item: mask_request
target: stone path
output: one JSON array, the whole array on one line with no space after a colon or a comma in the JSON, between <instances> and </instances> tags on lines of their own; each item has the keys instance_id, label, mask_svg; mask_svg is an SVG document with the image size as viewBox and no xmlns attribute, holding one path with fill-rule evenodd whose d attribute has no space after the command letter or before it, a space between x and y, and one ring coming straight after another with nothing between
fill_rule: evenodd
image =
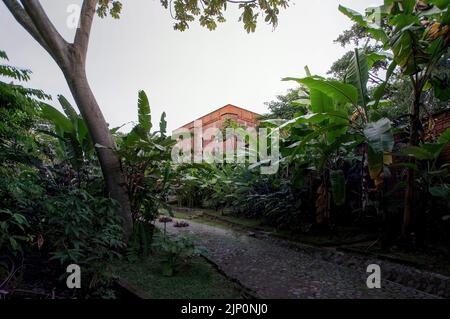
<instances>
[{"instance_id":1,"label":"stone path","mask_svg":"<svg viewBox=\"0 0 450 319\"><path fill-rule=\"evenodd\" d=\"M190 226L186 228L176 228L171 224L167 224L167 230L170 235L185 234L194 234L201 245L208 250L207 257L231 278L238 281L260 298L290 299L295 298L393 298L436 298L435 296L383 279L383 267L382 272L381 289L368 289L366 284L367 276L366 270L368 265L363 262L359 265L357 259L350 267L322 258L322 252L318 249L309 247L294 249L282 244L277 240L255 238L243 233L188 221ZM323 257L330 256L324 249ZM311 253L312 248L315 252Z\"/></svg>"}]
</instances>

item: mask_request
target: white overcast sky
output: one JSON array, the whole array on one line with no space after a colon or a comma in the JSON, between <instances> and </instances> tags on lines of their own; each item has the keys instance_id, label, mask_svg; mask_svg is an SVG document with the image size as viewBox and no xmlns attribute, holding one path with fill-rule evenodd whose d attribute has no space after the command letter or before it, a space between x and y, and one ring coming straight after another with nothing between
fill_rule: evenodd
<instances>
[{"instance_id":1,"label":"white overcast sky","mask_svg":"<svg viewBox=\"0 0 450 319\"><path fill-rule=\"evenodd\" d=\"M341 32L351 26L351 22L337 10L339 3L362 12L366 7L380 3L380 0L294 0L290 7L279 14L279 26L274 30L260 20L255 33L247 34L238 20L239 13L231 4L225 14L227 21L211 32L195 23L185 32L173 31L173 22L168 11L161 6L159 0L123 0L123 12L120 20L95 18L88 56L87 74L93 91L108 122L114 127L130 121L135 121L137 117L136 103L138 90L143 89L149 96L153 114L153 123L157 125L161 112L166 111L170 131L219 107L231 103L259 113L267 113L267 107L263 105L296 84L281 82L281 78L289 76L304 77L304 66L308 65L313 73L324 75L334 61L346 51L333 41ZM61 93L73 101L69 90L61 72L49 56L14 20L0 0L0 50L5 50L9 56L11 64L31 69L33 73L29 86L42 89L54 96ZM82 0L41 0L42 4L58 29L67 40L72 41L75 30L67 27L67 9L70 4L80 4Z\"/></svg>"}]
</instances>

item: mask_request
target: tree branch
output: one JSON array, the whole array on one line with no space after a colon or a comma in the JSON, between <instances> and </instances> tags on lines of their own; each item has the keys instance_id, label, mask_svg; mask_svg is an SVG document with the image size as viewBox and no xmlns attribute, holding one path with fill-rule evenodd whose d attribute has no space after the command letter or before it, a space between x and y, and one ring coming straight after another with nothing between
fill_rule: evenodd
<instances>
[{"instance_id":1,"label":"tree branch","mask_svg":"<svg viewBox=\"0 0 450 319\"><path fill-rule=\"evenodd\" d=\"M86 58L87 50L88 48L91 29L97 6L98 0L84 0L83 3L81 12L80 17L80 24L75 36L74 44L77 49L79 49L84 59Z\"/></svg>"},{"instance_id":2,"label":"tree branch","mask_svg":"<svg viewBox=\"0 0 450 319\"><path fill-rule=\"evenodd\" d=\"M237 4L249 4L254 3L257 1L255 0L226 0L227 2Z\"/></svg>"},{"instance_id":3,"label":"tree branch","mask_svg":"<svg viewBox=\"0 0 450 319\"><path fill-rule=\"evenodd\" d=\"M52 54L47 44L39 32L31 19L22 6L15 0L3 0L4 3L13 16L19 23L45 50Z\"/></svg>"},{"instance_id":4,"label":"tree branch","mask_svg":"<svg viewBox=\"0 0 450 319\"><path fill-rule=\"evenodd\" d=\"M65 62L66 56L65 52L68 46L68 44L59 33L48 17L40 3L39 0L20 0L26 12L33 22L42 37L59 62Z\"/></svg>"}]
</instances>

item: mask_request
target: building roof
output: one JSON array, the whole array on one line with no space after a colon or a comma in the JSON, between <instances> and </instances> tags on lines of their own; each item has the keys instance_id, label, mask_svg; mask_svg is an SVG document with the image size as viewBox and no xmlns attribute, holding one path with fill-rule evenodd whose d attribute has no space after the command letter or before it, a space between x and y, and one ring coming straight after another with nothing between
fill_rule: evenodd
<instances>
[{"instance_id":1,"label":"building roof","mask_svg":"<svg viewBox=\"0 0 450 319\"><path fill-rule=\"evenodd\" d=\"M231 104L227 104L227 105L221 107L202 116L193 121L189 122L184 125L180 127L175 130L176 131L182 128L184 128L188 126L191 126L195 121L200 120L212 114L228 107L232 107L233 108L242 110L253 114L257 116L258 117L262 115L247 109Z\"/></svg>"}]
</instances>

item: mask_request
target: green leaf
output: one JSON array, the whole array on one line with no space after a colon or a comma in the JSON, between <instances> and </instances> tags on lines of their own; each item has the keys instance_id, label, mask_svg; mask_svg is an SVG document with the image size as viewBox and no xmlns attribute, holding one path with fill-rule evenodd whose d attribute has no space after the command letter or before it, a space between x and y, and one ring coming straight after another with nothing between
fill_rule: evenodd
<instances>
[{"instance_id":1,"label":"green leaf","mask_svg":"<svg viewBox=\"0 0 450 319\"><path fill-rule=\"evenodd\" d=\"M375 101L373 104L373 109L377 109L378 106L385 93L386 88L391 76L392 76L397 66L397 64L394 60L389 66L387 71L386 74L386 80L375 89L373 97Z\"/></svg>"},{"instance_id":2,"label":"green leaf","mask_svg":"<svg viewBox=\"0 0 450 319\"><path fill-rule=\"evenodd\" d=\"M383 118L376 122L372 122L367 124L364 130L364 134L366 137L369 144L373 150L378 153L391 152L393 148L394 144L394 137L391 128L391 124L390 120L386 118Z\"/></svg>"},{"instance_id":3,"label":"green leaf","mask_svg":"<svg viewBox=\"0 0 450 319\"><path fill-rule=\"evenodd\" d=\"M446 144L434 143L426 143L422 145L421 146L421 147L432 155L433 159L437 159L440 155L446 146Z\"/></svg>"},{"instance_id":4,"label":"green leaf","mask_svg":"<svg viewBox=\"0 0 450 319\"><path fill-rule=\"evenodd\" d=\"M424 50L423 46L416 31L422 27L410 25L397 32L392 38L390 42L390 45L394 54L394 59L402 69L402 73L406 75L411 75L419 72L422 64L428 63L430 57Z\"/></svg>"},{"instance_id":5,"label":"green leaf","mask_svg":"<svg viewBox=\"0 0 450 319\"><path fill-rule=\"evenodd\" d=\"M310 107L311 111L315 113L323 113L333 111L335 108L335 104L331 98L319 90L311 89L310 92L310 101L311 99Z\"/></svg>"},{"instance_id":6,"label":"green leaf","mask_svg":"<svg viewBox=\"0 0 450 319\"><path fill-rule=\"evenodd\" d=\"M385 52L379 51L381 52L373 52L366 55L369 69L373 67L375 63L382 61L384 61L392 58L392 54Z\"/></svg>"},{"instance_id":7,"label":"green leaf","mask_svg":"<svg viewBox=\"0 0 450 319\"><path fill-rule=\"evenodd\" d=\"M66 117L60 112L56 109L48 104L42 103L41 106L41 117L49 121L54 125L57 132L60 136L64 136L64 132L72 132L73 130L73 126L70 120Z\"/></svg>"},{"instance_id":8,"label":"green leaf","mask_svg":"<svg viewBox=\"0 0 450 319\"><path fill-rule=\"evenodd\" d=\"M444 184L444 185L430 187L429 190L429 191L432 196L446 199L450 199L450 189L449 185Z\"/></svg>"},{"instance_id":9,"label":"green leaf","mask_svg":"<svg viewBox=\"0 0 450 319\"><path fill-rule=\"evenodd\" d=\"M15 239L16 238L10 237L9 238L10 244L12 248L13 251L17 251L20 250L20 247L18 243Z\"/></svg>"},{"instance_id":10,"label":"green leaf","mask_svg":"<svg viewBox=\"0 0 450 319\"><path fill-rule=\"evenodd\" d=\"M25 216L24 216L20 214L16 213L12 215L14 216L13 217L17 223L23 225L27 226L29 225L27 220Z\"/></svg>"},{"instance_id":11,"label":"green leaf","mask_svg":"<svg viewBox=\"0 0 450 319\"><path fill-rule=\"evenodd\" d=\"M346 82L352 85L357 88L358 92L358 104L366 109L367 103L367 85L369 77L369 68L368 64L367 57L363 51L356 48L354 53L349 66L346 77Z\"/></svg>"},{"instance_id":12,"label":"green leaf","mask_svg":"<svg viewBox=\"0 0 450 319\"><path fill-rule=\"evenodd\" d=\"M81 118L78 118L78 120L76 124L77 126L77 138L79 143L82 144L85 151L92 150L92 140L89 133L86 122Z\"/></svg>"},{"instance_id":13,"label":"green leaf","mask_svg":"<svg viewBox=\"0 0 450 319\"><path fill-rule=\"evenodd\" d=\"M148 98L146 94L143 90L140 90L138 96L139 94L138 101L138 115L139 127L145 135L151 134L150 133L152 127L151 116L151 111L149 102Z\"/></svg>"},{"instance_id":14,"label":"green leaf","mask_svg":"<svg viewBox=\"0 0 450 319\"><path fill-rule=\"evenodd\" d=\"M445 132L440 135L440 137L439 137L437 142L441 144L449 144L450 142L450 128L445 131Z\"/></svg>"},{"instance_id":15,"label":"green leaf","mask_svg":"<svg viewBox=\"0 0 450 319\"><path fill-rule=\"evenodd\" d=\"M368 151L368 164L370 177L374 180L378 178L383 170L384 163L383 162L383 154L384 153L373 150L373 149L369 144Z\"/></svg>"},{"instance_id":16,"label":"green leaf","mask_svg":"<svg viewBox=\"0 0 450 319\"><path fill-rule=\"evenodd\" d=\"M437 159L444 148L446 144L442 144L434 143L436 144L427 143L429 144L424 144L420 146L408 146L404 148L400 151L401 154L409 156L412 156L419 160L433 160Z\"/></svg>"},{"instance_id":17,"label":"green leaf","mask_svg":"<svg viewBox=\"0 0 450 319\"><path fill-rule=\"evenodd\" d=\"M334 170L330 172L331 191L332 191L333 198L335 205L340 206L344 204L345 203L346 193L346 189L344 172L341 170Z\"/></svg>"},{"instance_id":18,"label":"green leaf","mask_svg":"<svg viewBox=\"0 0 450 319\"><path fill-rule=\"evenodd\" d=\"M376 25L366 20L364 16L356 11L345 7L339 4L339 11L345 15L360 26L364 28L366 31L372 35L374 39L380 41L384 44L388 42L389 38L383 29Z\"/></svg>"},{"instance_id":19,"label":"green leaf","mask_svg":"<svg viewBox=\"0 0 450 319\"><path fill-rule=\"evenodd\" d=\"M0 50L0 59L3 59L8 61L9 60L7 55L5 51Z\"/></svg>"},{"instance_id":20,"label":"green leaf","mask_svg":"<svg viewBox=\"0 0 450 319\"><path fill-rule=\"evenodd\" d=\"M407 156L411 156L416 158L420 160L429 160L433 159L433 156L428 152L422 148L421 148L417 146L407 146L400 151L400 153Z\"/></svg>"},{"instance_id":21,"label":"green leaf","mask_svg":"<svg viewBox=\"0 0 450 319\"><path fill-rule=\"evenodd\" d=\"M167 122L165 118L166 118L166 114L164 111L161 116L160 123L160 132L163 137L166 135L167 131Z\"/></svg>"},{"instance_id":22,"label":"green leaf","mask_svg":"<svg viewBox=\"0 0 450 319\"><path fill-rule=\"evenodd\" d=\"M450 89L448 81L447 83L445 83L439 82L435 80L433 81L432 79L432 83L434 90L435 95L440 101L444 102L448 102L450 99Z\"/></svg>"},{"instance_id":23,"label":"green leaf","mask_svg":"<svg viewBox=\"0 0 450 319\"><path fill-rule=\"evenodd\" d=\"M372 179L378 179L383 170L384 164L384 154L392 151L394 144L394 137L391 128L390 119L383 118L376 122L372 122L367 124L364 130L364 134L367 140L368 144L368 158L369 172Z\"/></svg>"},{"instance_id":24,"label":"green leaf","mask_svg":"<svg viewBox=\"0 0 450 319\"><path fill-rule=\"evenodd\" d=\"M287 81L295 81L307 87L311 90L316 90L321 92L330 98L339 103L350 103L356 106L358 99L358 94L357 90L354 86L337 81L333 80L328 80L318 77L307 77L302 79L296 78L286 78L282 80Z\"/></svg>"},{"instance_id":25,"label":"green leaf","mask_svg":"<svg viewBox=\"0 0 450 319\"><path fill-rule=\"evenodd\" d=\"M58 100L66 115L71 121L74 126L77 121L78 121L79 115L68 101L63 95L58 95Z\"/></svg>"},{"instance_id":26,"label":"green leaf","mask_svg":"<svg viewBox=\"0 0 450 319\"><path fill-rule=\"evenodd\" d=\"M430 4L436 5L439 9L443 10L450 7L450 1L448 0L427 0L424 2L426 2Z\"/></svg>"},{"instance_id":27,"label":"green leaf","mask_svg":"<svg viewBox=\"0 0 450 319\"><path fill-rule=\"evenodd\" d=\"M297 124L304 124L309 123L314 124L318 124L326 120L331 121L329 122L335 123L339 122L343 124L350 124L347 113L335 111L323 113L311 113L298 117L283 124L277 129L281 129L285 127L294 123Z\"/></svg>"}]
</instances>

